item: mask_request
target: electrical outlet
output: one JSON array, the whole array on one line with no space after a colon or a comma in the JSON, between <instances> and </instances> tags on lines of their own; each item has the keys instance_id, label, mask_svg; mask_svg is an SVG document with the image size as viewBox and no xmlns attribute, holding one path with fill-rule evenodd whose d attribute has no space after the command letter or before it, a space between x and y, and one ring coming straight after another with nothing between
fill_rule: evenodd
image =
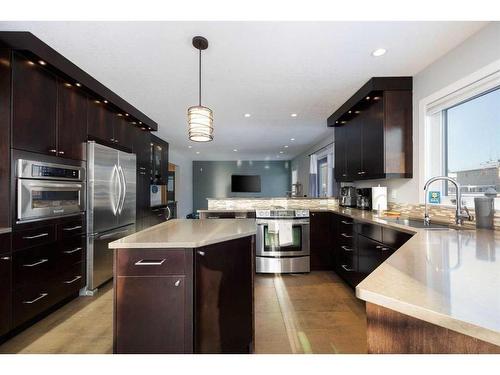
<instances>
[{"instance_id":1,"label":"electrical outlet","mask_svg":"<svg viewBox=\"0 0 500 375\"><path fill-rule=\"evenodd\" d=\"M397 199L397 190L395 189L391 189L390 197L393 201Z\"/></svg>"}]
</instances>

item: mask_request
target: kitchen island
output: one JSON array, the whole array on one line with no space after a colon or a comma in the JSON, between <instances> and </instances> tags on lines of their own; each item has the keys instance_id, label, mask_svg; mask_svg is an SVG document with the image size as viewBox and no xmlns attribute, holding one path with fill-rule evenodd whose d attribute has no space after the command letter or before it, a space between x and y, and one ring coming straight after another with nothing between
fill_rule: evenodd
<instances>
[{"instance_id":1,"label":"kitchen island","mask_svg":"<svg viewBox=\"0 0 500 375\"><path fill-rule=\"evenodd\" d=\"M162 223L111 243L109 247L114 250L114 353L252 353L254 348L254 302L253 291L256 225L254 220L241 219L235 220L192 220L178 219Z\"/></svg>"}]
</instances>

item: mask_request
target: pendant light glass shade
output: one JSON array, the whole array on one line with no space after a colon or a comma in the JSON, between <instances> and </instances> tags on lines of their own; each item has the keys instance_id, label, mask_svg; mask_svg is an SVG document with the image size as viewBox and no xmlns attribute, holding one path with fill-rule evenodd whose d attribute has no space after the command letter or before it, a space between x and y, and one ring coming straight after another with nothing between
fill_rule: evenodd
<instances>
[{"instance_id":1,"label":"pendant light glass shade","mask_svg":"<svg viewBox=\"0 0 500 375\"><path fill-rule=\"evenodd\" d=\"M203 106L193 106L188 109L188 133L190 141L201 142L207 142L213 140L213 113L211 109Z\"/></svg>"}]
</instances>

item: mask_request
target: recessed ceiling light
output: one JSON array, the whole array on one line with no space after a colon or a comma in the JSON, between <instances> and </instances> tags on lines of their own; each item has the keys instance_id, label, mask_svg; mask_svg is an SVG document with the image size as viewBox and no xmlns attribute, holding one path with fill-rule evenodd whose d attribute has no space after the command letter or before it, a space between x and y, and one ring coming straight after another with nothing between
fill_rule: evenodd
<instances>
[{"instance_id":1,"label":"recessed ceiling light","mask_svg":"<svg viewBox=\"0 0 500 375\"><path fill-rule=\"evenodd\" d=\"M289 116L293 117L297 117L297 113L293 113Z\"/></svg>"},{"instance_id":2,"label":"recessed ceiling light","mask_svg":"<svg viewBox=\"0 0 500 375\"><path fill-rule=\"evenodd\" d=\"M28 61L28 64L31 65L35 65L35 63L31 61Z\"/></svg>"},{"instance_id":3,"label":"recessed ceiling light","mask_svg":"<svg viewBox=\"0 0 500 375\"><path fill-rule=\"evenodd\" d=\"M285 152L283 151L281 151L278 153L282 154Z\"/></svg>"},{"instance_id":4,"label":"recessed ceiling light","mask_svg":"<svg viewBox=\"0 0 500 375\"><path fill-rule=\"evenodd\" d=\"M73 86L69 83L65 83L63 84L67 87L71 87Z\"/></svg>"},{"instance_id":5,"label":"recessed ceiling light","mask_svg":"<svg viewBox=\"0 0 500 375\"><path fill-rule=\"evenodd\" d=\"M290 138L290 141L295 141L295 138Z\"/></svg>"},{"instance_id":6,"label":"recessed ceiling light","mask_svg":"<svg viewBox=\"0 0 500 375\"><path fill-rule=\"evenodd\" d=\"M190 149L193 147L190 145L187 147Z\"/></svg>"},{"instance_id":7,"label":"recessed ceiling light","mask_svg":"<svg viewBox=\"0 0 500 375\"><path fill-rule=\"evenodd\" d=\"M109 102L106 100L102 101L106 104Z\"/></svg>"},{"instance_id":8,"label":"recessed ceiling light","mask_svg":"<svg viewBox=\"0 0 500 375\"><path fill-rule=\"evenodd\" d=\"M100 104L100 101L98 100L93 101L97 104Z\"/></svg>"},{"instance_id":9,"label":"recessed ceiling light","mask_svg":"<svg viewBox=\"0 0 500 375\"><path fill-rule=\"evenodd\" d=\"M379 48L377 49L372 52L372 56L377 57L379 57L385 54L386 54L387 50L383 48Z\"/></svg>"},{"instance_id":10,"label":"recessed ceiling light","mask_svg":"<svg viewBox=\"0 0 500 375\"><path fill-rule=\"evenodd\" d=\"M124 116L120 113L118 113L117 116L121 117Z\"/></svg>"},{"instance_id":11,"label":"recessed ceiling light","mask_svg":"<svg viewBox=\"0 0 500 375\"><path fill-rule=\"evenodd\" d=\"M125 116L128 117L130 115L127 113L125 113Z\"/></svg>"},{"instance_id":12,"label":"recessed ceiling light","mask_svg":"<svg viewBox=\"0 0 500 375\"><path fill-rule=\"evenodd\" d=\"M196 154L200 154L200 152L198 151L196 151Z\"/></svg>"},{"instance_id":13,"label":"recessed ceiling light","mask_svg":"<svg viewBox=\"0 0 500 375\"><path fill-rule=\"evenodd\" d=\"M250 113L246 113L245 112L244 117L248 118L252 116L251 115Z\"/></svg>"},{"instance_id":14,"label":"recessed ceiling light","mask_svg":"<svg viewBox=\"0 0 500 375\"><path fill-rule=\"evenodd\" d=\"M239 151L237 149L233 149L234 153L235 152Z\"/></svg>"},{"instance_id":15,"label":"recessed ceiling light","mask_svg":"<svg viewBox=\"0 0 500 375\"><path fill-rule=\"evenodd\" d=\"M75 84L77 87L81 87L82 85L80 83L76 82Z\"/></svg>"},{"instance_id":16,"label":"recessed ceiling light","mask_svg":"<svg viewBox=\"0 0 500 375\"><path fill-rule=\"evenodd\" d=\"M290 146L286 145L285 144L284 148L288 148Z\"/></svg>"},{"instance_id":17,"label":"recessed ceiling light","mask_svg":"<svg viewBox=\"0 0 500 375\"><path fill-rule=\"evenodd\" d=\"M140 122L139 120L139 124L142 124L141 120Z\"/></svg>"},{"instance_id":18,"label":"recessed ceiling light","mask_svg":"<svg viewBox=\"0 0 500 375\"><path fill-rule=\"evenodd\" d=\"M46 62L42 60L39 60L39 64L43 66L47 65L46 64Z\"/></svg>"}]
</instances>

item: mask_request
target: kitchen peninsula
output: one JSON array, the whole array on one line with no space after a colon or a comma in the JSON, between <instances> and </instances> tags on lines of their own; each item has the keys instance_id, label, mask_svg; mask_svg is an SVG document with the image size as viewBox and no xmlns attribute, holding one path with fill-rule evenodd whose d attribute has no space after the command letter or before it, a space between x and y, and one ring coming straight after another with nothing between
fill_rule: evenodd
<instances>
[{"instance_id":1,"label":"kitchen peninsula","mask_svg":"<svg viewBox=\"0 0 500 375\"><path fill-rule=\"evenodd\" d=\"M236 211L240 214L246 209L248 216L257 209L270 208L278 203L287 208L311 209L311 259L316 253L323 254L325 245L333 260L333 270L355 289L357 297L366 301L368 352L381 354L386 353L500 353L500 296L498 292L499 285L500 264L496 255L500 248L499 230L476 229L469 224L457 228L443 217L432 221L436 225L429 230L419 224L418 218L421 213L417 209L408 216L414 220L397 219L392 216L377 215L369 211L339 207L334 199L291 199L287 198L251 199L222 198L208 200L210 209L199 211L203 216L227 214Z\"/></svg>"},{"instance_id":2,"label":"kitchen peninsula","mask_svg":"<svg viewBox=\"0 0 500 375\"><path fill-rule=\"evenodd\" d=\"M253 288L256 226L254 220L196 220L176 219L149 228L111 243L109 247L114 249L114 353L252 353L254 344L254 307Z\"/></svg>"}]
</instances>

